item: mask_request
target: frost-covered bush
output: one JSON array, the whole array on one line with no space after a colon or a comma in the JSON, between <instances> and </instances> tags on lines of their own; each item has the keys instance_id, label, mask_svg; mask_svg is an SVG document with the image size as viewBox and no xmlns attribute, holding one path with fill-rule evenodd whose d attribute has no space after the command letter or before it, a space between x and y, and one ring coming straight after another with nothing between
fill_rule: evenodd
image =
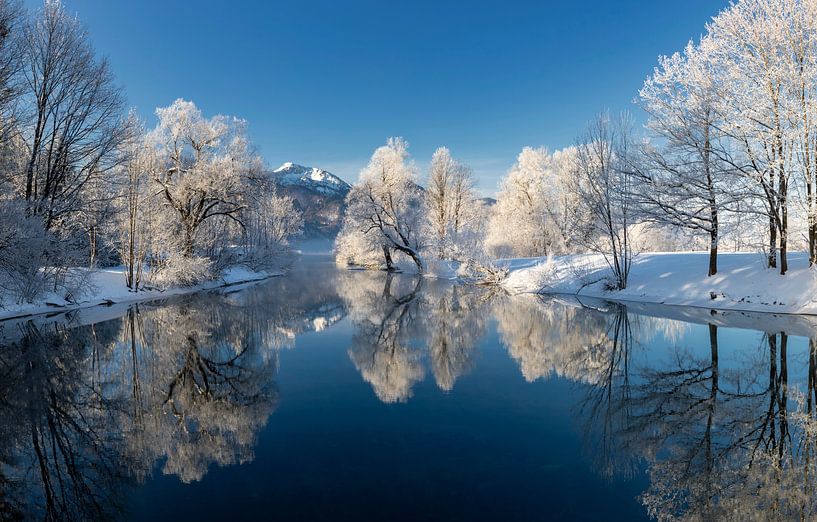
<instances>
[{"instance_id":1,"label":"frost-covered bush","mask_svg":"<svg viewBox=\"0 0 817 522\"><path fill-rule=\"evenodd\" d=\"M335 256L336 263L342 267L361 267L371 269L378 269L384 262L384 256L382 247L375 242L372 237L366 234L356 227L344 226L336 238L333 249Z\"/></svg>"},{"instance_id":2,"label":"frost-covered bush","mask_svg":"<svg viewBox=\"0 0 817 522\"><path fill-rule=\"evenodd\" d=\"M524 272L525 276L529 283L525 286L530 288L543 289L550 285L556 272L556 268L550 255L546 260L537 264L532 268Z\"/></svg>"},{"instance_id":3,"label":"frost-covered bush","mask_svg":"<svg viewBox=\"0 0 817 522\"><path fill-rule=\"evenodd\" d=\"M167 288L171 286L193 286L212 279L214 276L213 261L204 257L190 257L178 254L174 254L169 257L157 265L151 273L150 281L154 285L160 288Z\"/></svg>"},{"instance_id":4,"label":"frost-covered bush","mask_svg":"<svg viewBox=\"0 0 817 522\"><path fill-rule=\"evenodd\" d=\"M32 302L47 292L64 294L67 270L63 268L78 260L75 249L70 241L46 230L41 219L36 216L28 216L23 201L0 200L0 289L7 302Z\"/></svg>"},{"instance_id":5,"label":"frost-covered bush","mask_svg":"<svg viewBox=\"0 0 817 522\"><path fill-rule=\"evenodd\" d=\"M303 214L297 207L293 197L279 194L273 182L257 181L252 184L252 189L248 199L251 203L250 208L245 211L243 232L244 244L241 261L252 268L263 269L278 266L289 257L289 239L302 234L304 222Z\"/></svg>"},{"instance_id":6,"label":"frost-covered bush","mask_svg":"<svg viewBox=\"0 0 817 522\"><path fill-rule=\"evenodd\" d=\"M457 274L461 280L477 284L490 285L497 285L507 278L509 272L507 268L498 266L495 264L487 261L474 259L468 259L461 264Z\"/></svg>"}]
</instances>

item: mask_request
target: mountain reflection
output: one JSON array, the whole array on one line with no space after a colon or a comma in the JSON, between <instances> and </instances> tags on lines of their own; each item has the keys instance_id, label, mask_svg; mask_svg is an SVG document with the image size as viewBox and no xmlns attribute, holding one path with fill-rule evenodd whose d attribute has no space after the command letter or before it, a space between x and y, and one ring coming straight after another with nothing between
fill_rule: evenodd
<instances>
[{"instance_id":1,"label":"mountain reflection","mask_svg":"<svg viewBox=\"0 0 817 522\"><path fill-rule=\"evenodd\" d=\"M293 347L298 334L327 330L346 317L353 330L345 354L380 402L406 403L427 376L444 392L453 392L462 378L477 366L480 349L495 327L500 350L515 362L514 377L530 382L558 379L574 387L574 423L583 440L584 459L601 475L613 480L645 473L649 483L639 499L650 516L662 520L760 520L817 518L815 479L817 472L817 334L811 323L790 318L689 312L699 324L657 316L677 316L681 312L655 309L655 317L622 305L533 296L511 296L492 288L461 286L398 274L345 272L318 282L304 271L263 285L125 308L113 319L95 322L93 316L71 315L59 320L31 320L5 323L0 358L0 518L87 519L117 517L131 492L159 472L187 483L203 479L212 465L226 466L253 461L257 438L279 404L276 378L281 350ZM765 329L736 337L732 323Z\"/></svg>"}]
</instances>

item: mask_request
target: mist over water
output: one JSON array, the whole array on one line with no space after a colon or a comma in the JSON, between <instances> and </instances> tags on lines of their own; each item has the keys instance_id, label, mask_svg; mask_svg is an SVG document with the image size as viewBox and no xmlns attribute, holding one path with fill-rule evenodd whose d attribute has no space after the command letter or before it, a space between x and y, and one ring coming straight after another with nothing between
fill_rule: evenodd
<instances>
[{"instance_id":1,"label":"mist over water","mask_svg":"<svg viewBox=\"0 0 817 522\"><path fill-rule=\"evenodd\" d=\"M257 284L161 301L0 323L0 513L9 518L90 519L385 519L389 520L446 519L643 519L658 517L749 519L813 515L816 356L810 319L802 318L621 305L528 295L511 296L495 288L457 285L408 275L336 270L326 256L311 254L299 259L290 275Z\"/></svg>"}]
</instances>

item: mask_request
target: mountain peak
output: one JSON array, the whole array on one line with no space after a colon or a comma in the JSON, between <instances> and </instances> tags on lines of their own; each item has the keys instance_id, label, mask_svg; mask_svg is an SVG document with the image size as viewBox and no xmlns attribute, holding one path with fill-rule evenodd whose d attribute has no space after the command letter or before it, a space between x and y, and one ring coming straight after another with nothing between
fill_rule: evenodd
<instances>
[{"instance_id":1,"label":"mountain peak","mask_svg":"<svg viewBox=\"0 0 817 522\"><path fill-rule=\"evenodd\" d=\"M286 162L273 171L274 173L278 173L286 171L295 170L305 170L308 168L301 165L296 164L292 162Z\"/></svg>"},{"instance_id":2,"label":"mountain peak","mask_svg":"<svg viewBox=\"0 0 817 522\"><path fill-rule=\"evenodd\" d=\"M272 172L275 177L278 184L284 187L297 187L324 195L344 197L350 190L350 185L340 178L329 172L316 167L309 167L290 162L286 162Z\"/></svg>"}]
</instances>

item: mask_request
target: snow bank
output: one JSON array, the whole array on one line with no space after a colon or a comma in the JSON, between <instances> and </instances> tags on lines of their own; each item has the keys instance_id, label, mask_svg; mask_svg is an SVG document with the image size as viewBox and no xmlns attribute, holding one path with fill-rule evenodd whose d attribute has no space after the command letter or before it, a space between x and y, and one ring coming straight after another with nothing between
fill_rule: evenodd
<instances>
[{"instance_id":1,"label":"snow bank","mask_svg":"<svg viewBox=\"0 0 817 522\"><path fill-rule=\"evenodd\" d=\"M23 316L69 310L94 306L103 304L126 303L160 298L194 292L279 276L284 273L268 271L257 272L241 266L228 268L218 279L197 285L185 287L173 287L163 290L141 290L135 293L130 291L125 285L125 267L115 267L102 269L90 272L87 279L88 282L81 297L71 302L56 294L47 294L37 302L20 304L3 302L0 295L0 320Z\"/></svg>"},{"instance_id":2,"label":"snow bank","mask_svg":"<svg viewBox=\"0 0 817 522\"><path fill-rule=\"evenodd\" d=\"M605 288L605 281L611 274L602 257L594 254L555 257L549 260L540 258L500 260L511 271L502 286L514 293L564 293L605 299L701 307L712 309L805 314L817 314L817 269L810 271L805 253L794 253L789 256L790 271L783 277L774 270L765 268L764 258L758 253L727 253L719 255L719 274L707 278L708 254L703 252L653 253L638 255L633 261L627 290L611 291Z\"/></svg>"},{"instance_id":3,"label":"snow bank","mask_svg":"<svg viewBox=\"0 0 817 522\"><path fill-rule=\"evenodd\" d=\"M426 277L431 278L453 281L457 280L461 263L457 261L440 260L432 259L427 262L426 272L422 275Z\"/></svg>"}]
</instances>

